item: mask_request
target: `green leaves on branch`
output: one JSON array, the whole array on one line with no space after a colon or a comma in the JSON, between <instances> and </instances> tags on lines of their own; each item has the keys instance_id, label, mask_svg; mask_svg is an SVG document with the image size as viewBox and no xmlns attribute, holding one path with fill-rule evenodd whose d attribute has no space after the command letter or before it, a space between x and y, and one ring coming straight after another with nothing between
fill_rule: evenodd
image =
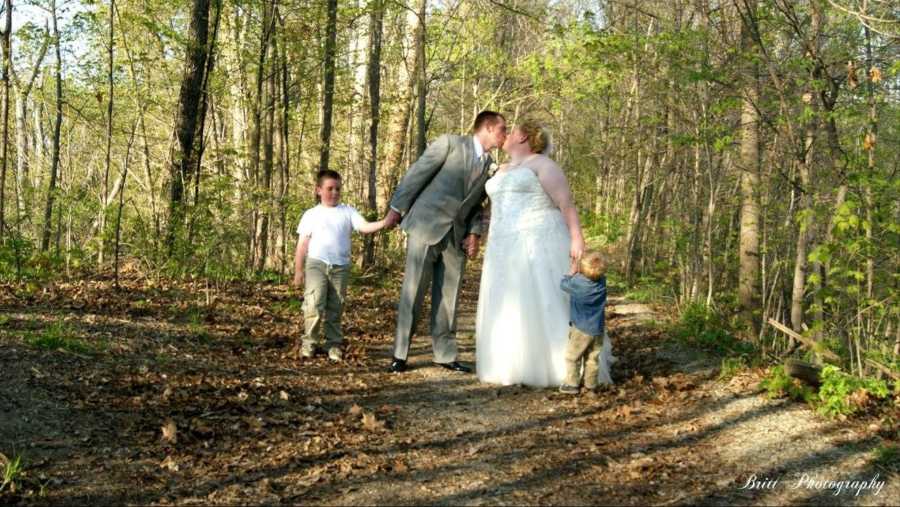
<instances>
[{"instance_id":1,"label":"green leaves on branch","mask_svg":"<svg viewBox=\"0 0 900 507\"><path fill-rule=\"evenodd\" d=\"M861 379L842 372L838 367L830 365L824 366L819 377L822 383L818 391L787 375L783 366L779 365L771 369L769 373L760 383L760 387L766 390L770 398L788 397L800 401L804 401L817 409L820 413L829 417L847 417L858 413L877 404L879 401L887 399L891 393L885 381L876 379Z\"/></svg>"}]
</instances>

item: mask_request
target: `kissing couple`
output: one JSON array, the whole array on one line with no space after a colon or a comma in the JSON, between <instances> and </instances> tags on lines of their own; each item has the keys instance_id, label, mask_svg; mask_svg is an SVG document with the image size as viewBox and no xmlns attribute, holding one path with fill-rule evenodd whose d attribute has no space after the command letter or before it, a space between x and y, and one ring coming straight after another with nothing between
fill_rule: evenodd
<instances>
[{"instance_id":1,"label":"kissing couple","mask_svg":"<svg viewBox=\"0 0 900 507\"><path fill-rule=\"evenodd\" d=\"M431 287L430 331L435 365L466 373L473 370L457 361L456 318L461 281L467 259L476 256L482 236L489 230L476 316L476 371L480 381L502 385L521 384L539 387L560 386L566 383L566 355L570 320L570 296L559 286L563 276L575 273L586 247L566 176L550 155L551 147L549 132L534 120L521 121L509 133L505 116L493 111L481 111L474 120L471 136L443 135L430 144L402 178L394 192L385 221L388 228L399 223L408 236L404 277L400 296L391 372L406 372L410 343L426 291ZM585 384L611 383L609 367L613 360L607 337L600 352L598 346L593 365ZM488 152L499 147L509 155L509 162L498 167ZM486 197L490 198L490 220L484 206ZM605 306L605 277L602 298Z\"/></svg>"}]
</instances>

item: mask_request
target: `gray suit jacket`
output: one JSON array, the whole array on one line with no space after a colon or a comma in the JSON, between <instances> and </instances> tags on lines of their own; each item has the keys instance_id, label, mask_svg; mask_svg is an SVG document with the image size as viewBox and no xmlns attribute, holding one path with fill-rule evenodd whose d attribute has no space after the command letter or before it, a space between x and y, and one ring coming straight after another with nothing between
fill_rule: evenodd
<instances>
[{"instance_id":1,"label":"gray suit jacket","mask_svg":"<svg viewBox=\"0 0 900 507\"><path fill-rule=\"evenodd\" d=\"M389 206L403 214L401 228L424 243L431 245L438 243L452 228L455 244L459 245L467 234L482 234L481 216L485 197L484 185L488 177L488 168L492 161L489 155L482 168L476 167L473 138L469 136L443 135L434 141L411 167L399 183ZM473 171L478 172L473 180Z\"/></svg>"}]
</instances>

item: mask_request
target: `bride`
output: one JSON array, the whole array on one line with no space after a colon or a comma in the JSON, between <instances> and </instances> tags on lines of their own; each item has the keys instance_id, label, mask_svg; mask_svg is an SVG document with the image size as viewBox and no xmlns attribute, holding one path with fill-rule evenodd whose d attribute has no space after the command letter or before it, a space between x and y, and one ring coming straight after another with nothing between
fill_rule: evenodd
<instances>
[{"instance_id":1,"label":"bride","mask_svg":"<svg viewBox=\"0 0 900 507\"><path fill-rule=\"evenodd\" d=\"M519 124L507 138L503 148L511 157L511 162L500 169L485 185L491 201L490 224L476 317L476 367L478 378L484 382L507 385L519 383L538 387L559 386L565 377L564 355L569 331L569 298L560 288L561 279L584 251L584 242L578 217L565 176L560 167L548 155L550 140L546 131L532 120ZM598 381L610 384L608 338L604 343Z\"/></svg>"}]
</instances>

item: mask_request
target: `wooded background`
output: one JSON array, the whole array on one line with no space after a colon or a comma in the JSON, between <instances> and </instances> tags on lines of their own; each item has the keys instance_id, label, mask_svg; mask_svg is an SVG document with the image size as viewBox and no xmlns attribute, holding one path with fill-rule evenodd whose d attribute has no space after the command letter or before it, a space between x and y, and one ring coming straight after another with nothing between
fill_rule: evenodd
<instances>
[{"instance_id":1,"label":"wooded background","mask_svg":"<svg viewBox=\"0 0 900 507\"><path fill-rule=\"evenodd\" d=\"M373 217L382 216L394 185L429 140L444 132L465 133L478 110L503 111L512 123L527 114L544 121L554 135L555 157L568 175L590 244L615 246L622 253L621 282L629 286L651 285L681 309L695 304L735 314L749 339L777 351L792 346L766 324L772 318L838 352L853 372L867 373L871 360L896 369L900 342L898 294L900 191L900 6L889 0L596 0L414 0L410 3L382 0L279 0L107 1L5 0L3 5L2 148L0 155L0 273L6 280L77 275L89 270L117 268L127 258L146 272L220 280L255 277L279 278L290 272L298 217L313 204L313 179L318 168L333 168L344 175L344 200ZM364 267L396 262L399 234L385 234L356 247Z\"/></svg>"}]
</instances>

